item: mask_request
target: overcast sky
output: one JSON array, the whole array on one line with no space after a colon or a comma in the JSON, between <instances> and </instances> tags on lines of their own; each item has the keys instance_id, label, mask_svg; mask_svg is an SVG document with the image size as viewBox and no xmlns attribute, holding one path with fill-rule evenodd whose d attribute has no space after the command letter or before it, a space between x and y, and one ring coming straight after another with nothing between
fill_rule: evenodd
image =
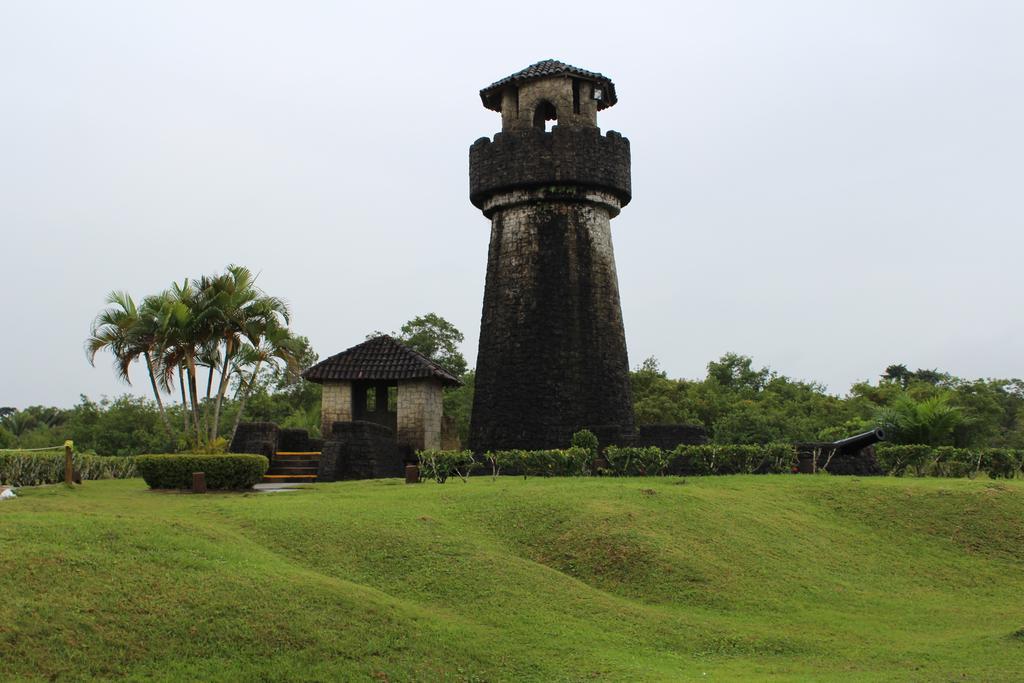
<instances>
[{"instance_id":1,"label":"overcast sky","mask_svg":"<svg viewBox=\"0 0 1024 683\"><path fill-rule=\"evenodd\" d=\"M468 202L468 146L500 129L500 116L481 107L479 89L540 59L555 58L612 77L620 102L599 116L600 127L619 131L632 141L634 199L612 224L631 366L655 355L671 377L702 378L708 361L733 350L794 378L822 381L836 394L898 362L974 377L1022 376L1021 264L1024 242L1024 2L788 1L466 3L3 1L0 5L0 279L6 302L0 345L0 405L73 405L82 392L94 397L123 393L105 357L90 368L81 346L108 291L123 288L138 298L235 262L261 272L259 285L291 302L295 330L310 337L321 358L360 342L371 330L393 330L415 315L435 310L466 333L466 358L475 363L489 224ZM136 368L134 391L147 392L144 368Z\"/></svg>"}]
</instances>

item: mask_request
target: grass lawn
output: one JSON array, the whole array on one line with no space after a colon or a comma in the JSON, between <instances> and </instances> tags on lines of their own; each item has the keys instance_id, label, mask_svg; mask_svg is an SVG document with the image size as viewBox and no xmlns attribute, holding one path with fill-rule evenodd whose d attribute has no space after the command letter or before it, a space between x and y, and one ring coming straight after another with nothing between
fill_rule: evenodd
<instances>
[{"instance_id":1,"label":"grass lawn","mask_svg":"<svg viewBox=\"0 0 1024 683\"><path fill-rule=\"evenodd\" d=\"M18 499L0 504L0 678L137 678L217 680L734 680L1024 680L1024 482L794 476L738 476L701 478L473 480L408 486L394 480L323 484L292 493L197 495L149 492L141 480L87 482L75 491L56 486L22 490Z\"/></svg>"}]
</instances>

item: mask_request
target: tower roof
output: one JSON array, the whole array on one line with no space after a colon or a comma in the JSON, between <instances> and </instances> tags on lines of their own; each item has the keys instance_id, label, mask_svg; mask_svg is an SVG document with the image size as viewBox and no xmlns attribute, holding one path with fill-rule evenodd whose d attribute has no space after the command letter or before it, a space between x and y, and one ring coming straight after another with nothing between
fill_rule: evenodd
<instances>
[{"instance_id":1,"label":"tower roof","mask_svg":"<svg viewBox=\"0 0 1024 683\"><path fill-rule=\"evenodd\" d=\"M617 102L614 85L611 79L601 74L583 69L552 59L546 59L531 65L522 70L495 82L480 91L480 95L485 108L501 112L501 91L507 84L517 84L533 80L555 76L573 76L593 81L601 85L606 91L606 97L597 104L599 110L612 106Z\"/></svg>"},{"instance_id":2,"label":"tower roof","mask_svg":"<svg viewBox=\"0 0 1024 683\"><path fill-rule=\"evenodd\" d=\"M321 361L304 372L303 377L311 382L369 380L401 380L435 378L450 386L458 386L463 383L440 365L387 335L380 335Z\"/></svg>"}]
</instances>

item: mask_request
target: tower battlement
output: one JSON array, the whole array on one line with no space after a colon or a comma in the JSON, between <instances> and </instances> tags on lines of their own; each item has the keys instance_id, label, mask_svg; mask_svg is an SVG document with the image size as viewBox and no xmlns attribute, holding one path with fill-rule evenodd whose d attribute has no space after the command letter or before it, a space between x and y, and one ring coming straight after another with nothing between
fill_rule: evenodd
<instances>
[{"instance_id":1,"label":"tower battlement","mask_svg":"<svg viewBox=\"0 0 1024 683\"><path fill-rule=\"evenodd\" d=\"M533 129L512 133L506 132L495 134L494 139L480 138L470 147L470 199L474 206L483 209L485 203L493 194L518 189L530 189L559 184L566 184L606 191L616 196L623 207L631 200L630 149L629 140L612 130L603 136L598 128L568 128L558 125L549 133Z\"/></svg>"}]
</instances>

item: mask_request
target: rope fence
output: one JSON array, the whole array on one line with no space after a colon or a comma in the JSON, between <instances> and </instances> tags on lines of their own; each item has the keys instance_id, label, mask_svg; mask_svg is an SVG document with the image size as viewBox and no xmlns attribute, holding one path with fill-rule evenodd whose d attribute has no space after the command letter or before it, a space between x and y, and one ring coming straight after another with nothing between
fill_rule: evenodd
<instances>
[{"instance_id":1,"label":"rope fence","mask_svg":"<svg viewBox=\"0 0 1024 683\"><path fill-rule=\"evenodd\" d=\"M63 449L64 453L65 469L65 475L64 479L66 484L71 485L74 481L73 458L73 440L66 440L63 445L58 446L30 449L0 449L0 452L36 452Z\"/></svg>"}]
</instances>

